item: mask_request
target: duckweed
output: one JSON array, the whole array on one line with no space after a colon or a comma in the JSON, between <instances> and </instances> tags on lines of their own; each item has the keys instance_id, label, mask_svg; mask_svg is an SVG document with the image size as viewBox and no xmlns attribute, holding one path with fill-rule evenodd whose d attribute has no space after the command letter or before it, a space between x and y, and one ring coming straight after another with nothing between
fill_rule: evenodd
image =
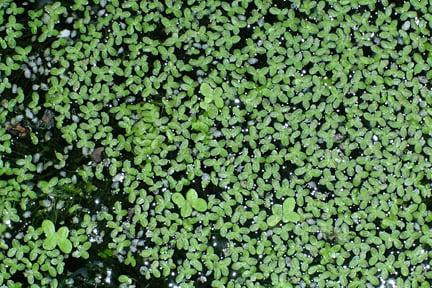
<instances>
[{"instance_id":1,"label":"duckweed","mask_svg":"<svg viewBox=\"0 0 432 288\"><path fill-rule=\"evenodd\" d=\"M0 0L0 287L418 287L431 286L432 237L432 141L431 46L432 4L427 0L393 1L238 0L230 1L49 0Z\"/></svg>"}]
</instances>

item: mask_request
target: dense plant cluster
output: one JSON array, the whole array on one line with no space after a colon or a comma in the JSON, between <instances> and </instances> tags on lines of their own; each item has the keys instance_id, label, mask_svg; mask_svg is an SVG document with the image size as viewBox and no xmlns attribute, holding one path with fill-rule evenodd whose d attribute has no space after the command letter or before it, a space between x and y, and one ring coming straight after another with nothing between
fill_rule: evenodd
<instances>
[{"instance_id":1,"label":"dense plant cluster","mask_svg":"<svg viewBox=\"0 0 432 288\"><path fill-rule=\"evenodd\" d=\"M246 0L223 1L179 0L154 1L122 0L26 1L0 0L0 287L429 287L432 277L432 213L431 182L432 132L431 57L432 3L424 0L399 1L345 0L318 1Z\"/></svg>"}]
</instances>

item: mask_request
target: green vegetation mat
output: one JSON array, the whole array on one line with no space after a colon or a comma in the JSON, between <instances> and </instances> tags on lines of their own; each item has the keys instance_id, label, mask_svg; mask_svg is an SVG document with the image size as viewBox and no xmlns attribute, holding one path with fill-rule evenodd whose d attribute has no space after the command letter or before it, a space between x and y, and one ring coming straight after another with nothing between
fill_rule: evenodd
<instances>
[{"instance_id":1,"label":"green vegetation mat","mask_svg":"<svg viewBox=\"0 0 432 288\"><path fill-rule=\"evenodd\" d=\"M402 1L342 0L325 1L215 0L73 0L0 0L0 287L142 287L146 288L237 287L430 287L432 252L432 89L432 1Z\"/></svg>"}]
</instances>

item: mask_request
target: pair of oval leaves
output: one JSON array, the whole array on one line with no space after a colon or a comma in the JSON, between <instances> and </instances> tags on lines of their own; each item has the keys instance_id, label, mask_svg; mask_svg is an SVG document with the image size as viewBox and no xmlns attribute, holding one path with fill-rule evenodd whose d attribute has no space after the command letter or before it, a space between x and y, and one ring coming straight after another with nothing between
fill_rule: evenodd
<instances>
[{"instance_id":1,"label":"pair of oval leaves","mask_svg":"<svg viewBox=\"0 0 432 288\"><path fill-rule=\"evenodd\" d=\"M203 212L207 210L207 204L205 200L201 198L199 198L197 193L194 189L190 189L186 194L186 198L180 193L174 193L172 197L172 201L180 208L180 213L183 217L187 217L191 215L193 210L194 209L200 212Z\"/></svg>"},{"instance_id":2,"label":"pair of oval leaves","mask_svg":"<svg viewBox=\"0 0 432 288\"><path fill-rule=\"evenodd\" d=\"M273 214L267 218L267 224L270 226L274 226L278 224L281 220L285 223L290 222L296 222L300 220L300 217L298 213L294 211L295 205L295 199L293 198L289 198L285 199L282 205L278 204L273 205L272 210Z\"/></svg>"}]
</instances>

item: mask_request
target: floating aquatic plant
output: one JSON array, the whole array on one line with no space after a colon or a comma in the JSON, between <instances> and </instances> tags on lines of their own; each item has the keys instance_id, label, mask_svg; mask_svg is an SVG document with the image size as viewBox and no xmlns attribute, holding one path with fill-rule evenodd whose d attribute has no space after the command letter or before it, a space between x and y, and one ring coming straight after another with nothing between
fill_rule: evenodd
<instances>
[{"instance_id":1,"label":"floating aquatic plant","mask_svg":"<svg viewBox=\"0 0 432 288\"><path fill-rule=\"evenodd\" d=\"M228 1L52 0L0 1L0 287L429 287L432 277L431 183L432 128L431 105L431 4L426 1L284 1L240 0Z\"/></svg>"},{"instance_id":2,"label":"floating aquatic plant","mask_svg":"<svg viewBox=\"0 0 432 288\"><path fill-rule=\"evenodd\" d=\"M68 237L69 233L69 229L65 226L61 227L56 231L53 223L49 220L43 220L42 227L45 234L46 238L43 243L43 248L48 250L52 250L58 246L62 252L66 253L70 253L72 250L72 244Z\"/></svg>"},{"instance_id":3,"label":"floating aquatic plant","mask_svg":"<svg viewBox=\"0 0 432 288\"><path fill-rule=\"evenodd\" d=\"M299 214L294 211L295 206L295 202L294 198L287 198L283 203L282 205L278 204L274 204L272 208L272 210L273 214L268 217L267 221L268 225L273 226L277 225L281 220L284 222L296 222L300 220L300 218Z\"/></svg>"},{"instance_id":4,"label":"floating aquatic plant","mask_svg":"<svg viewBox=\"0 0 432 288\"><path fill-rule=\"evenodd\" d=\"M191 189L186 193L186 197L179 193L174 193L172 197L173 201L181 210L181 214L183 217L187 217L191 214L194 209L200 212L203 212L207 210L207 204L205 200L201 198L199 198L197 192L193 189Z\"/></svg>"}]
</instances>

